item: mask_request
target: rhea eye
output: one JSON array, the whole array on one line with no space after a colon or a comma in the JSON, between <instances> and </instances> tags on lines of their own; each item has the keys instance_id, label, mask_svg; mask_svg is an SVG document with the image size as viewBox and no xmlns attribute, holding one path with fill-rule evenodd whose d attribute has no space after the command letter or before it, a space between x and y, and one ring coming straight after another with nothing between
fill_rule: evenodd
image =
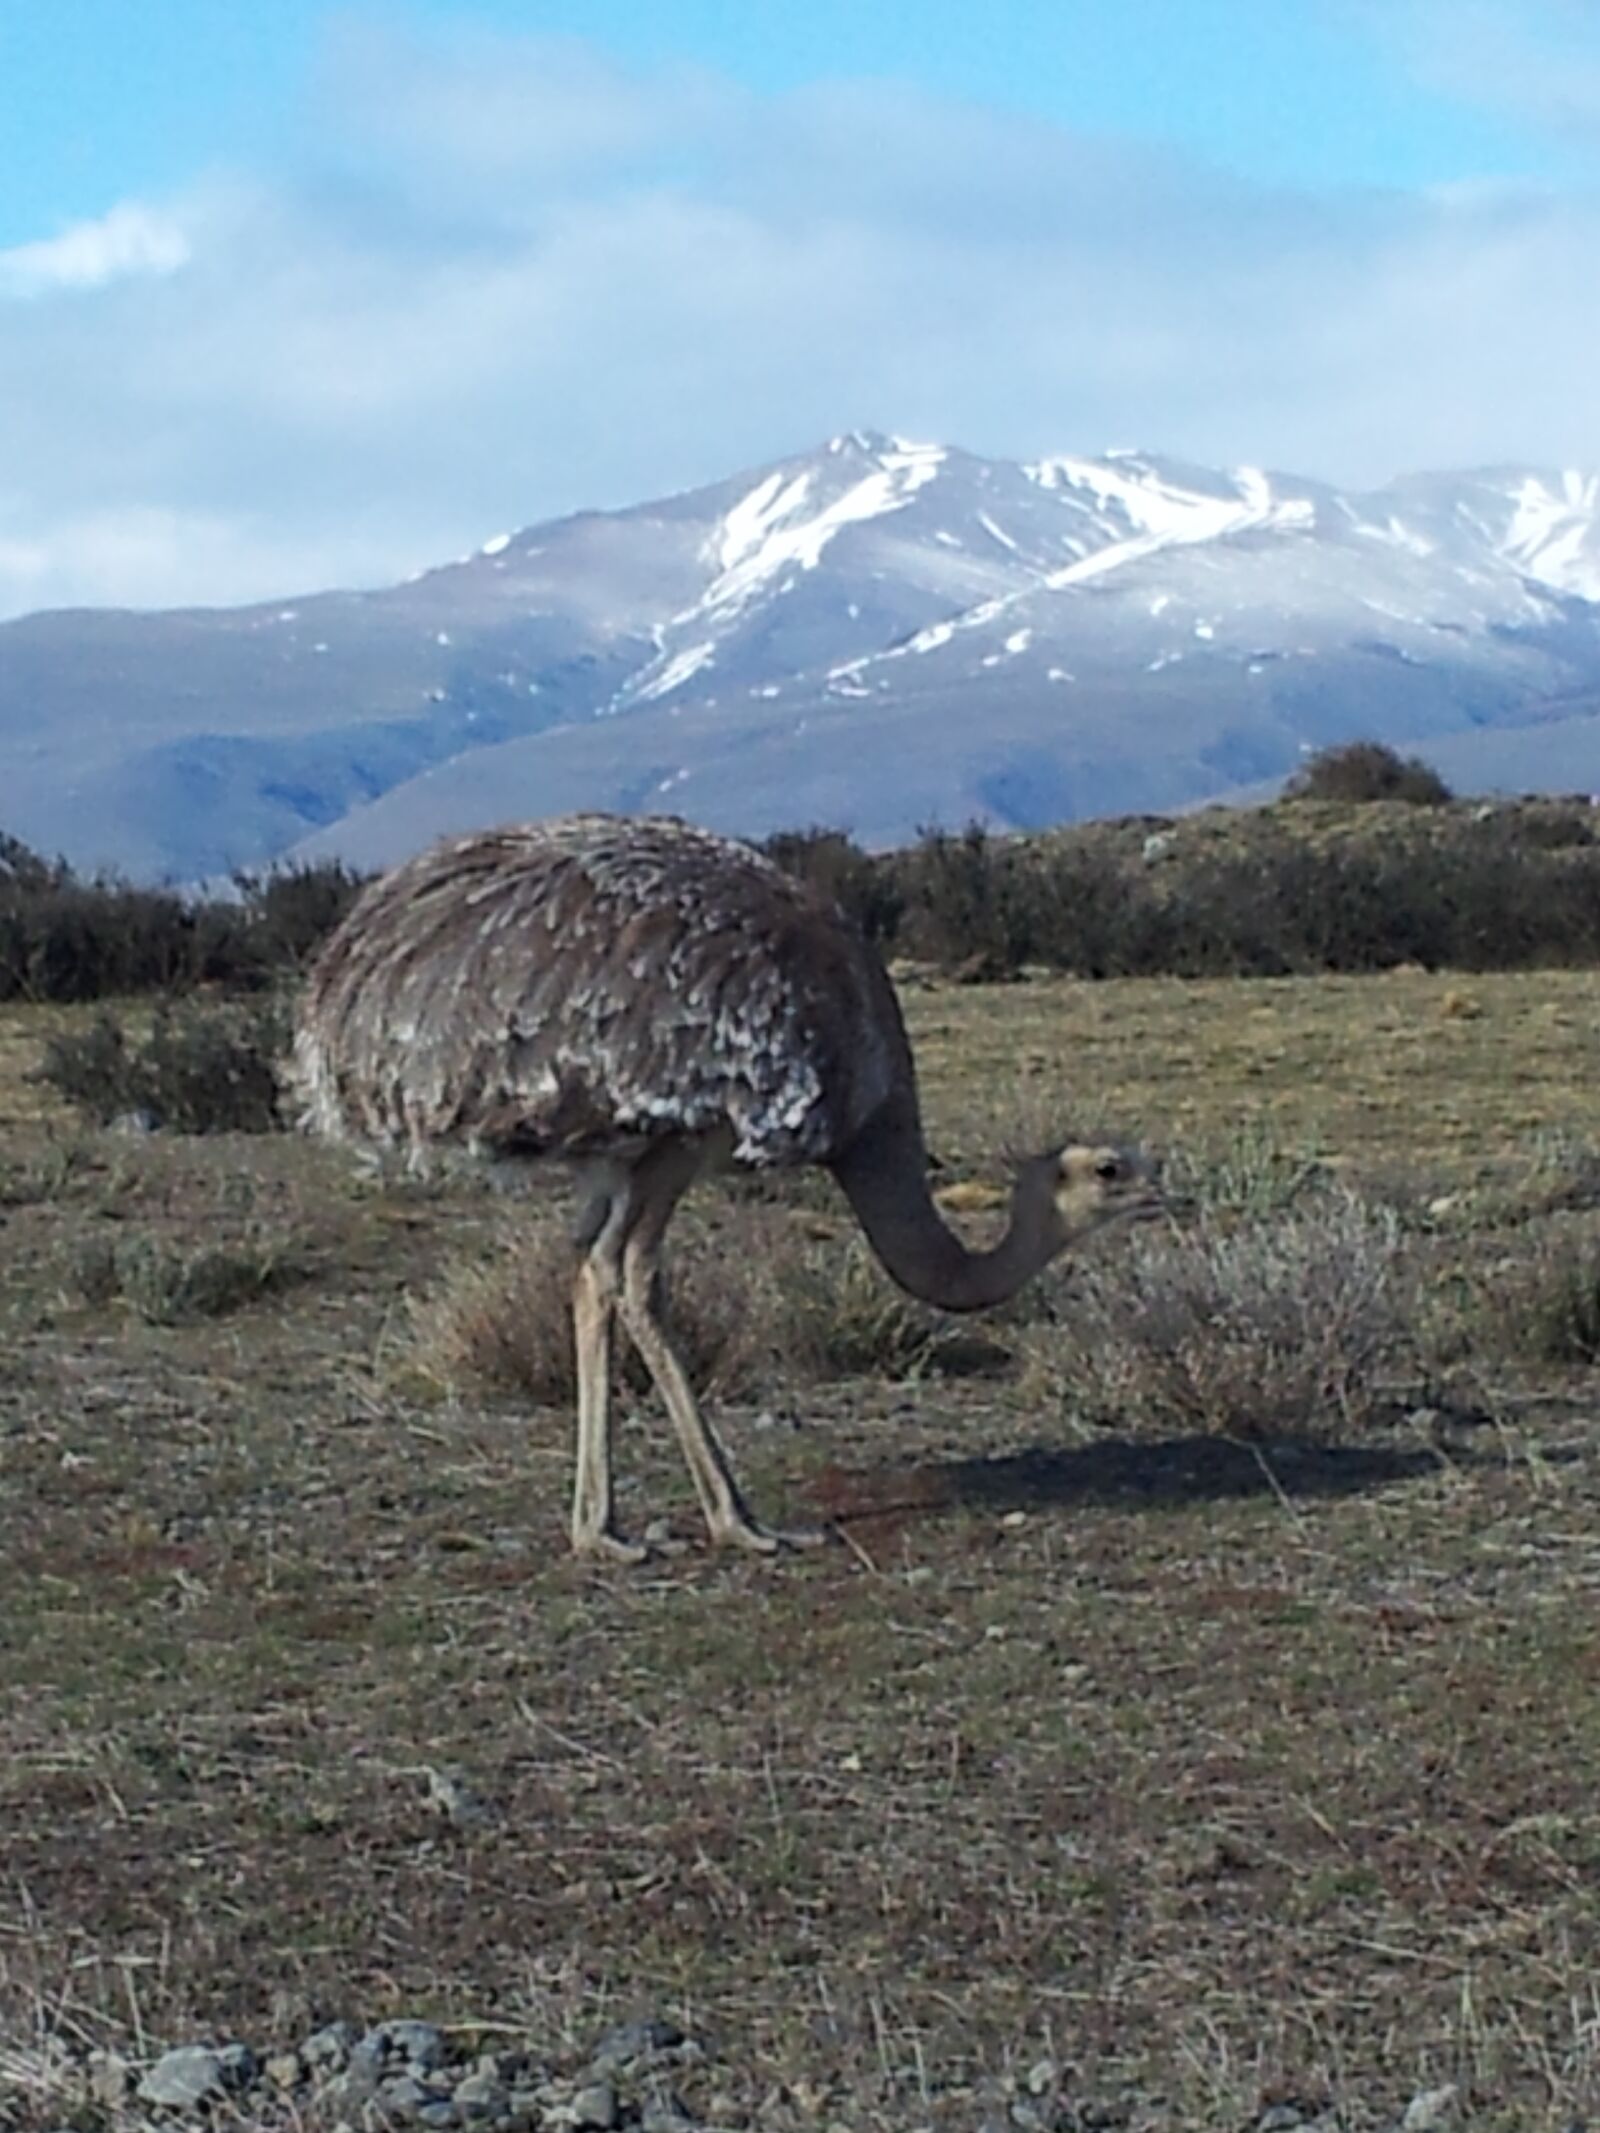
<instances>
[{"instance_id":1,"label":"rhea eye","mask_svg":"<svg viewBox=\"0 0 1600 2133\"><path fill-rule=\"evenodd\" d=\"M1096 1162L1095 1173L1098 1178L1105 1181L1115 1181L1121 1174L1121 1166L1117 1158L1107 1155Z\"/></svg>"}]
</instances>

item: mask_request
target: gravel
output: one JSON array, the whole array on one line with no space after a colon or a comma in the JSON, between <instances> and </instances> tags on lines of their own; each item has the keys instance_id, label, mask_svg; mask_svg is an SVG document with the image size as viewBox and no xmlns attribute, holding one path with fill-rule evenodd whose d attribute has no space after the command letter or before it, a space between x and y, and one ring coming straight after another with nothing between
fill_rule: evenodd
<instances>
[{"instance_id":1,"label":"gravel","mask_svg":"<svg viewBox=\"0 0 1600 2133\"><path fill-rule=\"evenodd\" d=\"M707 2051L673 2022L651 2017L619 2024L602 2034L581 2060L552 2068L528 2044L465 2048L447 2031L424 2020L386 2020L364 2029L349 2021L331 2022L296 2040L257 2047L238 2039L183 2044L138 2062L104 2049L74 2051L52 2040L48 2107L62 2122L93 2123L111 2133L198 2133L201 2128L248 2129L248 2133L406 2133L422 2127L465 2133L744 2133L748 2127L795 2123L788 2105L798 2100L821 2133L849 2133L851 2118L817 2117L821 2099L777 2093L752 2113L717 2091L703 2091ZM999 2079L986 2101L974 2096L974 2133L1085 2133L1112 2128L1168 2133L1166 2117L1131 2099L1103 2104L1075 2094L1070 2071L1052 2058L1042 2058ZM1335 2104L1272 2103L1248 2123L1247 2133L1347 2133L1381 2126L1389 2133L1471 2133L1473 2117L1456 2088L1422 2090L1384 2115L1364 2108L1349 2117ZM679 2090L699 2081L705 2098L698 2112ZM776 2100L787 2104L775 2121L769 2107Z\"/></svg>"},{"instance_id":2,"label":"gravel","mask_svg":"<svg viewBox=\"0 0 1600 2133\"><path fill-rule=\"evenodd\" d=\"M276 2042L259 2050L242 2041L196 2042L165 2050L143 2064L101 2049L53 2065L62 2105L93 2105L119 2133L170 2133L215 2124L309 2133L383 2133L390 2128L474 2129L480 2133L714 2133L684 2105L671 2082L705 2060L704 2050L670 2021L646 2018L607 2031L582 2063L555 2070L522 2046L462 2055L445 2031L427 2021L390 2019L364 2029L346 2020L327 2024L295 2042Z\"/></svg>"}]
</instances>

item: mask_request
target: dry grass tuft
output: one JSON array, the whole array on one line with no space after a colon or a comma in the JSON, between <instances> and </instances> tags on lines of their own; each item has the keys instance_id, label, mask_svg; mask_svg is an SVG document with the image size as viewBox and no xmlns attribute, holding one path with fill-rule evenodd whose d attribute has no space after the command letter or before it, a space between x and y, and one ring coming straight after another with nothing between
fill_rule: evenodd
<instances>
[{"instance_id":1,"label":"dry grass tuft","mask_svg":"<svg viewBox=\"0 0 1600 2133\"><path fill-rule=\"evenodd\" d=\"M68 1270L71 1283L84 1301L98 1308L120 1303L147 1324L169 1326L218 1317L306 1277L313 1262L301 1237L262 1231L237 1243L177 1245L141 1231L83 1240L71 1256Z\"/></svg>"},{"instance_id":2,"label":"dry grass tuft","mask_svg":"<svg viewBox=\"0 0 1600 2133\"><path fill-rule=\"evenodd\" d=\"M1474 995L1453 987L1444 993L1440 1002L1440 1013L1448 1020L1475 1020L1482 1017L1484 1010L1481 1000Z\"/></svg>"},{"instance_id":3,"label":"dry grass tuft","mask_svg":"<svg viewBox=\"0 0 1600 2133\"><path fill-rule=\"evenodd\" d=\"M1393 1218L1344 1193L1329 1193L1312 1206L1231 1228L1206 1217L1191 1232L1133 1238L1124 1254L1083 1263L1058 1307L1058 1323L1025 1332L1022 1345L1033 1372L1049 1392L1093 1422L1160 1433L1195 1430L1241 1438L1328 1434L1370 1422L1380 1405L1380 1385L1409 1355L1409 1337L1398 1277L1399 1230Z\"/></svg>"},{"instance_id":4,"label":"dry grass tuft","mask_svg":"<svg viewBox=\"0 0 1600 2133\"><path fill-rule=\"evenodd\" d=\"M36 1148L0 1164L0 1209L45 1205L63 1200L94 1163L88 1140L81 1137L66 1139L50 1136Z\"/></svg>"},{"instance_id":5,"label":"dry grass tuft","mask_svg":"<svg viewBox=\"0 0 1600 2133\"><path fill-rule=\"evenodd\" d=\"M709 1214L689 1209L674 1227L668 1266L668 1309L676 1340L697 1386L723 1398L761 1398L784 1383L816 1383L860 1373L899 1379L930 1369L971 1365L972 1343L959 1341L942 1317L894 1289L860 1239L815 1235L803 1219L776 1205L737 1203ZM570 1306L574 1253L563 1230L549 1222L504 1233L492 1256L459 1263L435 1292L412 1299L410 1330L399 1360L402 1372L439 1392L508 1394L550 1405L570 1405L576 1390ZM617 1353L628 1383L643 1392L649 1379L619 1328Z\"/></svg>"},{"instance_id":6,"label":"dry grass tuft","mask_svg":"<svg viewBox=\"0 0 1600 2133\"><path fill-rule=\"evenodd\" d=\"M1501 1260L1478 1282L1475 1315L1485 1344L1497 1353L1536 1363L1587 1366L1600 1364L1600 1236L1552 1228L1540 1235L1526 1256Z\"/></svg>"},{"instance_id":7,"label":"dry grass tuft","mask_svg":"<svg viewBox=\"0 0 1600 2133\"><path fill-rule=\"evenodd\" d=\"M403 1366L442 1392L508 1394L550 1405L569 1405L577 1389L570 1304L576 1255L563 1227L548 1221L504 1232L491 1256L457 1263L436 1292L412 1298L410 1335L403 1352ZM769 1256L768 1237L779 1225L771 1209L740 1209L725 1226L739 1234L739 1249L729 1248L727 1275L718 1279L701 1225L694 1225L694 1245L673 1255L671 1320L686 1363L698 1383L731 1395L760 1390L764 1379L762 1330L771 1300L759 1294ZM627 1381L642 1391L649 1382L627 1342L617 1342ZM687 1244L692 1225L686 1220L679 1227Z\"/></svg>"},{"instance_id":8,"label":"dry grass tuft","mask_svg":"<svg viewBox=\"0 0 1600 2133\"><path fill-rule=\"evenodd\" d=\"M1174 1201L1226 1224L1271 1221L1331 1187L1334 1175L1322 1157L1310 1146L1290 1145L1266 1126L1250 1125L1192 1147L1177 1149L1165 1167L1166 1182Z\"/></svg>"}]
</instances>

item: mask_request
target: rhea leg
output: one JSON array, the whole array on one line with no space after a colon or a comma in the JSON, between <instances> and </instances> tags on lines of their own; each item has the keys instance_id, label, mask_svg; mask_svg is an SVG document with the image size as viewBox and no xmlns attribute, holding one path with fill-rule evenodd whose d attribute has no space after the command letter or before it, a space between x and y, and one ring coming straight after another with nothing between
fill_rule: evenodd
<instances>
[{"instance_id":1,"label":"rhea leg","mask_svg":"<svg viewBox=\"0 0 1600 2133\"><path fill-rule=\"evenodd\" d=\"M617 1298L616 1269L592 1252L581 1262L574 1285L573 1308L577 1368L578 1420L571 1539L574 1552L630 1563L642 1562L649 1550L620 1536L615 1529L610 1388L613 1315Z\"/></svg>"},{"instance_id":2,"label":"rhea leg","mask_svg":"<svg viewBox=\"0 0 1600 2133\"><path fill-rule=\"evenodd\" d=\"M577 1376L577 1433L571 1535L573 1552L631 1563L642 1561L648 1550L621 1537L615 1528L612 1458L611 1366L613 1321L620 1287L622 1239L634 1209L630 1178L600 1173L591 1179L587 1201L576 1228L582 1255L574 1281L572 1302Z\"/></svg>"},{"instance_id":3,"label":"rhea leg","mask_svg":"<svg viewBox=\"0 0 1600 2133\"><path fill-rule=\"evenodd\" d=\"M626 1326L664 1402L679 1439L713 1540L735 1544L756 1552L773 1553L784 1545L815 1545L823 1537L816 1533L783 1534L765 1529L751 1518L743 1503L724 1452L701 1413L687 1375L663 1323L660 1308L660 1250L666 1227L681 1195L700 1167L694 1149L663 1150L657 1162L639 1173L640 1207L628 1228L623 1249L620 1307Z\"/></svg>"}]
</instances>

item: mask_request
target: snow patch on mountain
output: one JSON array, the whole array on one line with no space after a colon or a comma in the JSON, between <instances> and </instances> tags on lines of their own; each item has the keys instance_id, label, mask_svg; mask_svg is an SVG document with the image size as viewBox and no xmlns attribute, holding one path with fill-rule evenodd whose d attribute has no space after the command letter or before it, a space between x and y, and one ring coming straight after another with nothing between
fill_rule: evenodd
<instances>
[{"instance_id":1,"label":"snow patch on mountain","mask_svg":"<svg viewBox=\"0 0 1600 2133\"><path fill-rule=\"evenodd\" d=\"M728 512L706 546L720 566L719 574L689 614L713 613L742 607L788 568L815 569L829 543L847 526L905 509L917 491L935 478L946 457L944 447L894 440L889 449L877 452L872 470L819 507L813 505L814 479L808 470L786 480L781 472L769 475Z\"/></svg>"},{"instance_id":2,"label":"snow patch on mountain","mask_svg":"<svg viewBox=\"0 0 1600 2133\"><path fill-rule=\"evenodd\" d=\"M1544 583L1600 600L1600 559L1592 551L1600 493L1600 478L1568 470L1561 476L1558 490L1535 475L1527 476L1513 494L1514 514L1502 551Z\"/></svg>"},{"instance_id":3,"label":"snow patch on mountain","mask_svg":"<svg viewBox=\"0 0 1600 2133\"><path fill-rule=\"evenodd\" d=\"M714 662L715 648L712 643L704 642L673 655L652 677L633 692L633 700L641 702L658 700L685 684L697 673Z\"/></svg>"}]
</instances>

